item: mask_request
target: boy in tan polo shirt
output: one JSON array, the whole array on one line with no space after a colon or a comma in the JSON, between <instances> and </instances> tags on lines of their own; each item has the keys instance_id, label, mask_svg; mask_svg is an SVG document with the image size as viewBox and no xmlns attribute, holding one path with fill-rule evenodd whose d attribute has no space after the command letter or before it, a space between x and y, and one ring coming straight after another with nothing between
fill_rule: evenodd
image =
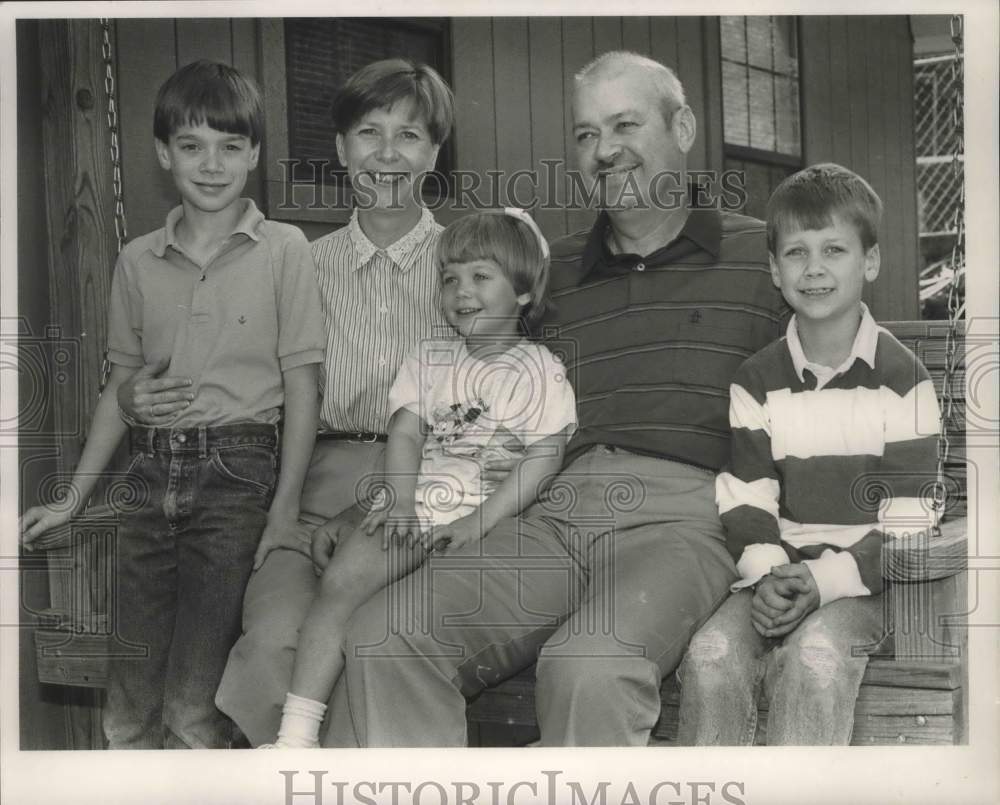
<instances>
[{"instance_id":1,"label":"boy in tan polo shirt","mask_svg":"<svg viewBox=\"0 0 1000 805\"><path fill-rule=\"evenodd\" d=\"M202 60L179 69L158 91L154 121L155 146L160 165L171 173L182 200L160 229L125 246L115 267L109 318L111 372L65 502L29 509L21 519L22 540L28 547L42 533L64 524L83 506L126 431L130 430L132 457L128 472L139 501L120 515L114 645L128 648L111 657L104 727L110 748L227 747L232 739L232 723L214 707L214 695L231 646L239 634L242 598L258 544L296 527L302 486L318 422L317 380L325 342L314 264L307 242L298 228L265 220L252 201L241 197L248 174L257 164L263 127L262 101L257 87L233 68ZM144 364L169 358L171 371L192 377L191 401L166 427L126 426L116 406L117 387Z\"/></svg>"}]
</instances>

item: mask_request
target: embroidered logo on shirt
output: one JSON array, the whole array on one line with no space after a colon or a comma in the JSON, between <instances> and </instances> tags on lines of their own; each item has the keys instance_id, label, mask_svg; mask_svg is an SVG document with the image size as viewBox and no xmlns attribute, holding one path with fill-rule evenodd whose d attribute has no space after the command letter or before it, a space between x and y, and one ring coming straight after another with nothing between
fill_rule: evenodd
<instances>
[{"instance_id":1,"label":"embroidered logo on shirt","mask_svg":"<svg viewBox=\"0 0 1000 805\"><path fill-rule=\"evenodd\" d=\"M695 310L691 313L689 318L690 322L696 324L700 322L702 315L699 310Z\"/></svg>"},{"instance_id":2,"label":"embroidered logo on shirt","mask_svg":"<svg viewBox=\"0 0 1000 805\"><path fill-rule=\"evenodd\" d=\"M241 315L238 319L238 321L241 325L245 324L247 320L245 316Z\"/></svg>"}]
</instances>

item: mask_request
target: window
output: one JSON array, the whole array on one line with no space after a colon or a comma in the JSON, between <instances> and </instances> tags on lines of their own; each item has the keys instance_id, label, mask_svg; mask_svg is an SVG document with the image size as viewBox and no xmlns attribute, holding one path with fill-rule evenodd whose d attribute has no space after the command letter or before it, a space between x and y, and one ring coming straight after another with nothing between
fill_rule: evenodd
<instances>
[{"instance_id":1,"label":"window","mask_svg":"<svg viewBox=\"0 0 1000 805\"><path fill-rule=\"evenodd\" d=\"M762 218L767 199L780 181L802 166L797 18L770 16L725 16L720 19L723 94L724 142L725 169L743 172L747 197L744 212Z\"/></svg>"}]
</instances>

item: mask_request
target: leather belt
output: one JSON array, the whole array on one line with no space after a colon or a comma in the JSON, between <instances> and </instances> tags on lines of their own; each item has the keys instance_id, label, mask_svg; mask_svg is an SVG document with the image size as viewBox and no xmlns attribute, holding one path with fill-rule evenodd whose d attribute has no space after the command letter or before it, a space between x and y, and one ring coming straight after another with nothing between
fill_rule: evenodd
<instances>
[{"instance_id":1,"label":"leather belt","mask_svg":"<svg viewBox=\"0 0 1000 805\"><path fill-rule=\"evenodd\" d=\"M317 435L317 440L322 441L344 441L364 443L368 443L387 442L387 435L373 432L348 432L333 431L329 432L319 432Z\"/></svg>"}]
</instances>

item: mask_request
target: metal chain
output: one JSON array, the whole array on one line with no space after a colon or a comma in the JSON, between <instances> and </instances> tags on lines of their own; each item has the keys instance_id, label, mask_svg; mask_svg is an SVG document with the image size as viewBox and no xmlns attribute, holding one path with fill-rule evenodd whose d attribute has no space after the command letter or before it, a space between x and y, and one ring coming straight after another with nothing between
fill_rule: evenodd
<instances>
[{"instance_id":1,"label":"metal chain","mask_svg":"<svg viewBox=\"0 0 1000 805\"><path fill-rule=\"evenodd\" d=\"M100 18L102 33L102 54L105 70L104 84L107 101L107 120L110 137L110 151L112 171L112 182L114 202L114 218L117 250L116 254L120 253L127 238L127 227L124 206L118 120L111 42L111 23L109 18ZM111 364L105 351L102 362L98 396L102 393L110 376Z\"/></svg>"},{"instance_id":2,"label":"metal chain","mask_svg":"<svg viewBox=\"0 0 1000 805\"><path fill-rule=\"evenodd\" d=\"M109 18L100 18L103 36L102 51L105 69L105 90L107 98L107 119L110 136L110 145L114 202L114 217L117 241L117 251L120 252L127 238L127 230L124 207L117 110L113 69L110 22Z\"/></svg>"},{"instance_id":3,"label":"metal chain","mask_svg":"<svg viewBox=\"0 0 1000 805\"><path fill-rule=\"evenodd\" d=\"M958 322L964 316L964 306L959 297L959 277L965 266L965 224L964 220L965 190L963 164L964 104L963 15L951 15L950 32L955 51L951 72L953 104L952 115L954 142L951 166L960 188L959 197L953 213L953 225L955 239L949 261L951 276L948 294L948 326L945 343L945 371L942 391L941 430L938 447L937 477L934 490L934 504L939 516L944 514L946 495L944 472L951 448L948 432L954 422L955 412L955 395L953 386L958 365Z\"/></svg>"}]
</instances>

